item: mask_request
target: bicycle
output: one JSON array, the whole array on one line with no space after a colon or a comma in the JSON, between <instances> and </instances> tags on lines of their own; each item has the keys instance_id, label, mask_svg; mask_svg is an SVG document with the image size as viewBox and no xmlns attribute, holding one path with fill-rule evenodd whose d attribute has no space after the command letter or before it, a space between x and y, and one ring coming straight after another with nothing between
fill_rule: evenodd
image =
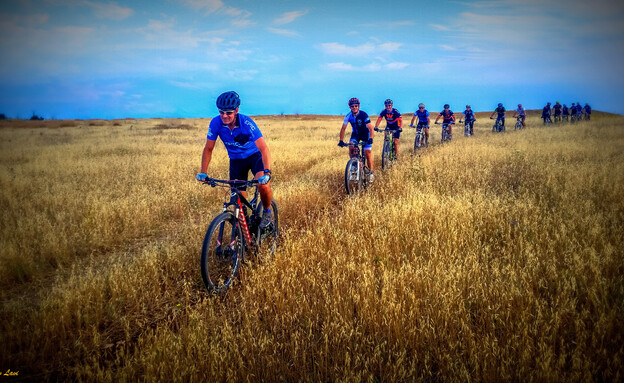
<instances>
[{"instance_id":1,"label":"bicycle","mask_svg":"<svg viewBox=\"0 0 624 383\"><path fill-rule=\"evenodd\" d=\"M230 188L230 201L223 203L223 211L210 223L203 241L201 256L201 273L204 284L212 293L219 294L227 291L237 276L247 249L253 249L257 253L264 253L273 254L278 243L279 229L279 217L277 204L274 199L271 204L271 208L273 217L271 223L264 229L260 228L260 223L263 212L262 202L259 198L258 180L245 181L239 180L222 180L207 178L201 182L214 187L218 186ZM244 186L255 187L254 197L249 201L245 198L239 188ZM246 208L250 209L252 213L249 217Z\"/></svg>"},{"instance_id":2,"label":"bicycle","mask_svg":"<svg viewBox=\"0 0 624 383\"><path fill-rule=\"evenodd\" d=\"M474 135L473 130L471 127L471 121L464 121L461 120L459 121L460 125L463 121L464 122L464 133L465 137L469 137ZM472 123L476 122L476 120L472 120Z\"/></svg>"},{"instance_id":3,"label":"bicycle","mask_svg":"<svg viewBox=\"0 0 624 383\"><path fill-rule=\"evenodd\" d=\"M416 134L414 144L414 152L416 152L422 147L428 147L428 139L426 135L425 134L424 128L429 126L424 123L422 123L418 122L417 126L409 125L412 127L416 129Z\"/></svg>"},{"instance_id":4,"label":"bicycle","mask_svg":"<svg viewBox=\"0 0 624 383\"><path fill-rule=\"evenodd\" d=\"M347 163L345 171L345 186L347 194L350 195L357 194L358 192L367 188L369 183L370 169L366 163L366 159L364 153L364 148L367 144L367 141L361 141L354 145L354 153ZM350 146L350 144L345 143L341 146L345 147Z\"/></svg>"},{"instance_id":5,"label":"bicycle","mask_svg":"<svg viewBox=\"0 0 624 383\"><path fill-rule=\"evenodd\" d=\"M442 123L441 142L443 143L447 141L450 142L452 139L452 134L449 133L449 126L454 124L454 122L444 122ZM435 122L435 124L439 124L441 123Z\"/></svg>"},{"instance_id":6,"label":"bicycle","mask_svg":"<svg viewBox=\"0 0 624 383\"><path fill-rule=\"evenodd\" d=\"M375 128L375 131L380 132L385 132L384 138L384 142L382 150L382 169L386 169L395 161L396 161L394 140L391 133L395 131L402 131L402 129L393 130L389 129L383 129Z\"/></svg>"},{"instance_id":7,"label":"bicycle","mask_svg":"<svg viewBox=\"0 0 624 383\"><path fill-rule=\"evenodd\" d=\"M522 129L523 127L522 120L521 122L521 117L516 117L517 120L515 125L515 129L518 130Z\"/></svg>"},{"instance_id":8,"label":"bicycle","mask_svg":"<svg viewBox=\"0 0 624 383\"><path fill-rule=\"evenodd\" d=\"M501 118L497 118L493 126L492 132L503 132L505 131L505 127L504 126L501 122ZM490 117L490 119L495 119L492 117Z\"/></svg>"}]
</instances>

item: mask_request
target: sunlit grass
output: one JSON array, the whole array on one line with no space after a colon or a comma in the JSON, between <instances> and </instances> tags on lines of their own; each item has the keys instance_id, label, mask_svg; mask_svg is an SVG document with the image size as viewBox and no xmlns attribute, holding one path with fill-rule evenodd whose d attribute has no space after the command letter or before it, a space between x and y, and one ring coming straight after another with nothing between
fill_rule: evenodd
<instances>
[{"instance_id":1,"label":"sunlit grass","mask_svg":"<svg viewBox=\"0 0 624 383\"><path fill-rule=\"evenodd\" d=\"M373 188L356 197L346 198L343 183L347 151L336 146L341 117L257 117L273 156L274 192L280 207L282 242L273 259L260 262L252 257L242 268L240 280L225 297L209 297L202 285L199 269L199 253L205 229L220 210L227 193L195 182L209 120L202 119L79 121L50 130L44 122L0 129L0 230L1 343L0 366L34 379L231 381L282 380L331 381L480 380L621 380L623 372L624 270L623 248L624 118L597 114L593 122L545 128L532 116L526 130L493 135L490 120L479 119L475 137L465 139L457 127L451 144L439 145L439 126L432 128L431 147L412 157L413 129L402 134L400 162L387 171L380 171L381 134L376 137L377 175ZM218 144L209 172L212 177L227 177L227 161L223 144Z\"/></svg>"}]
</instances>

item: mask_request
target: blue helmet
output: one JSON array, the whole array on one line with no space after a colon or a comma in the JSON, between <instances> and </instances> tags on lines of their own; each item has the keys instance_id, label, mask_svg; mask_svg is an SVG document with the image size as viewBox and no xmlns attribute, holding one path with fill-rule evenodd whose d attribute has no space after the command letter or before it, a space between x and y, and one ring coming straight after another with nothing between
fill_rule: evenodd
<instances>
[{"instance_id":1,"label":"blue helmet","mask_svg":"<svg viewBox=\"0 0 624 383\"><path fill-rule=\"evenodd\" d=\"M384 101L384 105L393 105L393 101L391 99L387 99Z\"/></svg>"},{"instance_id":2,"label":"blue helmet","mask_svg":"<svg viewBox=\"0 0 624 383\"><path fill-rule=\"evenodd\" d=\"M360 102L358 98L351 98L350 100L349 98L348 104L349 106L356 105L360 105Z\"/></svg>"},{"instance_id":3,"label":"blue helmet","mask_svg":"<svg viewBox=\"0 0 624 383\"><path fill-rule=\"evenodd\" d=\"M232 91L228 91L223 93L217 98L216 103L217 108L221 111L230 111L234 110L239 107L240 103L240 97L236 92Z\"/></svg>"},{"instance_id":4,"label":"blue helmet","mask_svg":"<svg viewBox=\"0 0 624 383\"><path fill-rule=\"evenodd\" d=\"M444 104L444 109L450 108L450 105L448 104Z\"/></svg>"},{"instance_id":5,"label":"blue helmet","mask_svg":"<svg viewBox=\"0 0 624 383\"><path fill-rule=\"evenodd\" d=\"M498 103L498 107L502 107L504 105L502 103Z\"/></svg>"}]
</instances>

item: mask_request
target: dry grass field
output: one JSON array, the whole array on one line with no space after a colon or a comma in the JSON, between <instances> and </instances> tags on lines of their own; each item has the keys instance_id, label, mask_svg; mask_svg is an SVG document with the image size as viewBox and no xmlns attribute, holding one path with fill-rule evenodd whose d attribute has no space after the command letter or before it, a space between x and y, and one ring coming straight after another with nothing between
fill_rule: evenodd
<instances>
[{"instance_id":1,"label":"dry grass field","mask_svg":"<svg viewBox=\"0 0 624 383\"><path fill-rule=\"evenodd\" d=\"M374 187L355 197L345 197L344 178L347 150L336 146L342 117L288 116L256 117L273 154L274 194L279 204L282 242L271 260L250 259L243 265L239 281L225 296L210 296L201 283L199 256L204 233L228 193L195 182L209 119L42 121L0 121L0 373L14 372L7 380L166 381L544 381L623 381L624 369L624 117L595 113L592 122L543 128L536 116L529 117L527 130L491 134L491 120L479 119L475 137L465 138L457 127L451 144L439 145L440 126L432 127L432 144L418 156L410 155L414 137L413 128L402 133L400 161L388 171L380 171L381 134L375 140L376 176ZM227 178L227 155L219 142L208 174Z\"/></svg>"}]
</instances>

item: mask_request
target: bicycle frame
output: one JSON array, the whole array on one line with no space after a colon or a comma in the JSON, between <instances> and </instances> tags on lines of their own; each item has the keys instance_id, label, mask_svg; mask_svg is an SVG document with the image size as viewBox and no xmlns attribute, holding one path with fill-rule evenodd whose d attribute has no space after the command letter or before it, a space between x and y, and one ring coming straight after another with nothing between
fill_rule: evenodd
<instances>
[{"instance_id":1,"label":"bicycle frame","mask_svg":"<svg viewBox=\"0 0 624 383\"><path fill-rule=\"evenodd\" d=\"M223 213L231 206L234 206L234 213L243 229L243 233L246 241L249 244L253 243L251 235L249 230L248 219L243 208L244 205L249 208L252 212L256 209L259 193L257 187L258 181L256 180L249 181L235 180L224 180L208 179L203 183L206 183L213 187L217 186L217 183L223 184L226 187L230 186L230 202L223 202ZM255 187L254 195L251 201L248 201L242 193L236 186L251 186ZM222 234L223 228L220 228L220 234Z\"/></svg>"}]
</instances>

